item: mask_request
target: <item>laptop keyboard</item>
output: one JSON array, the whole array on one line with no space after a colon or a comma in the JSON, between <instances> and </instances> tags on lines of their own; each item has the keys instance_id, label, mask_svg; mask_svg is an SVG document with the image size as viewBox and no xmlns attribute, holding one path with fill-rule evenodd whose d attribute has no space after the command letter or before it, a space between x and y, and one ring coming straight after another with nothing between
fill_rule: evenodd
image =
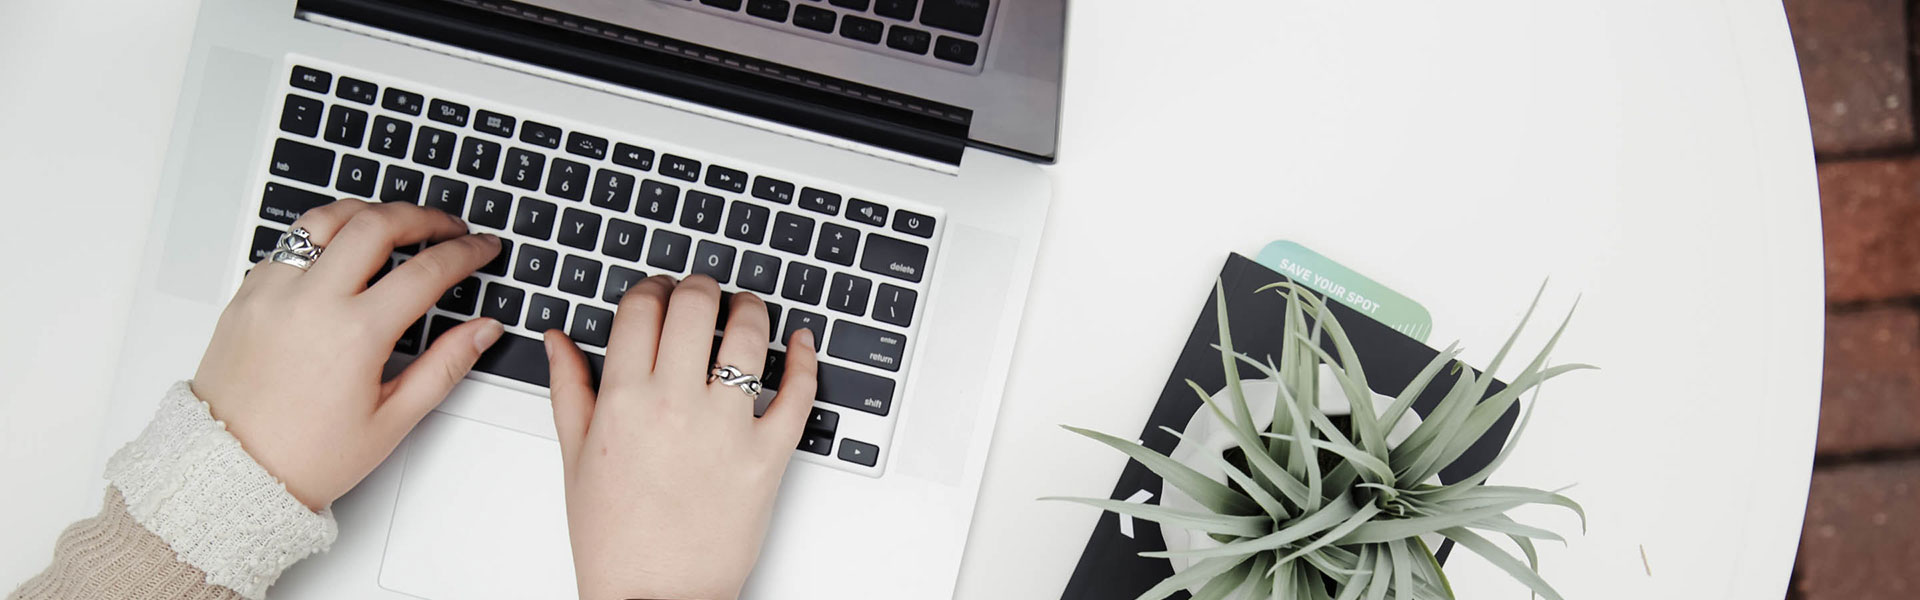
<instances>
[{"instance_id":1,"label":"laptop keyboard","mask_svg":"<svg viewBox=\"0 0 1920 600\"><path fill-rule=\"evenodd\" d=\"M495 318L508 330L474 370L543 388L549 383L541 332L561 328L582 346L598 376L617 302L629 287L650 275L710 275L728 294L748 290L765 298L774 336L763 378L767 390L778 390L785 362L785 341L799 328L811 328L822 349L817 400L799 449L801 458L877 476L891 443L892 425L939 231L937 217L883 199L845 194L845 187L649 139L598 130L563 119L310 61L291 67L274 133L248 263L265 258L279 234L304 212L343 196L423 205L466 218L474 231L500 235L503 250L495 260L452 289L398 341L396 352L415 355L452 326L476 317ZM420 250L415 246L397 251L381 276Z\"/></svg>"},{"instance_id":2,"label":"laptop keyboard","mask_svg":"<svg viewBox=\"0 0 1920 600\"><path fill-rule=\"evenodd\" d=\"M969 73L979 73L990 27L992 4L985 0L781 0L655 0L707 12L720 13L731 18L916 62Z\"/></svg>"}]
</instances>

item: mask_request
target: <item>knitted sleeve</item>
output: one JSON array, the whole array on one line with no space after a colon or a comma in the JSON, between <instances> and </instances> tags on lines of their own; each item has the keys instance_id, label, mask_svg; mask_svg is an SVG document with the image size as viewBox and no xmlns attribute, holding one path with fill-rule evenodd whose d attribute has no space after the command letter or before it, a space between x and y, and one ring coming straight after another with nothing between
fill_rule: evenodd
<instances>
[{"instance_id":1,"label":"knitted sleeve","mask_svg":"<svg viewBox=\"0 0 1920 600\"><path fill-rule=\"evenodd\" d=\"M222 598L230 596L258 600L286 568L308 555L327 549L338 533L330 509L315 513L293 497L286 487L252 459L184 381L170 388L145 431L110 458L105 474L112 486L101 514L69 528L60 539L53 566L15 592L21 598ZM174 578L192 575L200 587L226 592L227 596L171 592Z\"/></svg>"}]
</instances>

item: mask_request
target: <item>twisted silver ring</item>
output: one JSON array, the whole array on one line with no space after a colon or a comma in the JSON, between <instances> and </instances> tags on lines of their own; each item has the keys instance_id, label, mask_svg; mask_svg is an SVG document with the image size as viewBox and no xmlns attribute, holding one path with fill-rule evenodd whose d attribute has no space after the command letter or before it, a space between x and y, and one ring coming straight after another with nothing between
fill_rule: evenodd
<instances>
[{"instance_id":1,"label":"twisted silver ring","mask_svg":"<svg viewBox=\"0 0 1920 600\"><path fill-rule=\"evenodd\" d=\"M729 365L717 365L711 369L709 376L709 383L719 382L731 386L737 386L750 399L757 399L761 391L762 384L757 376L746 374L736 367Z\"/></svg>"},{"instance_id":2,"label":"twisted silver ring","mask_svg":"<svg viewBox=\"0 0 1920 600\"><path fill-rule=\"evenodd\" d=\"M280 236L270 257L271 261L295 267L305 271L316 261L324 249L312 242L309 232L303 227L296 227Z\"/></svg>"}]
</instances>

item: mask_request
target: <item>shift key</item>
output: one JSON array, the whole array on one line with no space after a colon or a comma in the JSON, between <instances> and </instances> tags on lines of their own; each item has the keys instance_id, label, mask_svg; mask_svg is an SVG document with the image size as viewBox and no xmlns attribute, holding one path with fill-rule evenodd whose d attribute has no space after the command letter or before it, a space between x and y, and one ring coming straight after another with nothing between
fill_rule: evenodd
<instances>
[{"instance_id":1,"label":"shift key","mask_svg":"<svg viewBox=\"0 0 1920 600\"><path fill-rule=\"evenodd\" d=\"M899 371L906 343L904 335L890 332L843 320L834 322L827 353L834 357L892 371Z\"/></svg>"},{"instance_id":2,"label":"shift key","mask_svg":"<svg viewBox=\"0 0 1920 600\"><path fill-rule=\"evenodd\" d=\"M818 367L818 385L816 397L820 401L855 409L882 416L890 413L894 383L888 379L823 362Z\"/></svg>"}]
</instances>

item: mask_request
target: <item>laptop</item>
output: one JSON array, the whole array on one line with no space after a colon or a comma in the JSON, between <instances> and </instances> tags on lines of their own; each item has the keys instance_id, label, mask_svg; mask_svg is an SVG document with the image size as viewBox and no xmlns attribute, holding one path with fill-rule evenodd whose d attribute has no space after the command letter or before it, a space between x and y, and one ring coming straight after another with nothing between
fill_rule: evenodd
<instances>
[{"instance_id":1,"label":"laptop","mask_svg":"<svg viewBox=\"0 0 1920 600\"><path fill-rule=\"evenodd\" d=\"M763 554L744 595L751 598L936 598L952 596L1052 187L1043 166L1057 155L1065 0L204 0L200 12L101 454L137 434L168 383L191 375L222 308L246 272L300 213L340 197L414 203L453 213L505 241L500 258L451 290L398 342L390 368L398 369L443 330L471 318L495 317L508 331L469 377L365 483L333 506L343 531L333 549L293 567L270 592L276 598L571 598L575 590L540 331L562 328L603 365L608 323L626 286L654 274L712 276L725 291L765 297L775 331L763 403L779 385L785 339L801 327L823 340L820 392L786 478ZM392 265L419 250L396 251Z\"/></svg>"}]
</instances>

